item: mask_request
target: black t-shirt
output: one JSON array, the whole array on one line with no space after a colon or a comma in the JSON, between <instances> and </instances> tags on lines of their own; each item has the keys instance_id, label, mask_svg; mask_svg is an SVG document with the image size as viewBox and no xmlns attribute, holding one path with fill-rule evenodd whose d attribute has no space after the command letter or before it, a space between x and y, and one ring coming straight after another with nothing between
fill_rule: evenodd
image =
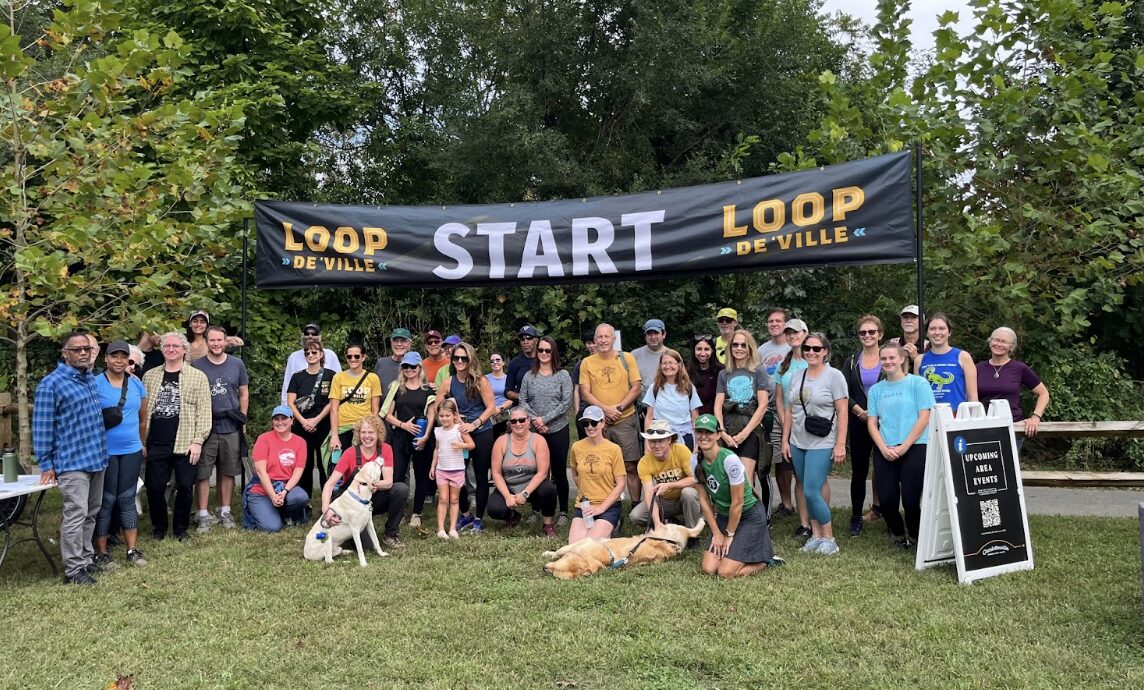
<instances>
[{"instance_id":1,"label":"black t-shirt","mask_svg":"<svg viewBox=\"0 0 1144 690\"><path fill-rule=\"evenodd\" d=\"M527 373L531 371L534 360L528 357L522 352L516 356L510 361L506 372L507 376L505 390L519 393L524 378Z\"/></svg>"},{"instance_id":2,"label":"black t-shirt","mask_svg":"<svg viewBox=\"0 0 1144 690\"><path fill-rule=\"evenodd\" d=\"M424 417L425 406L429 396L434 393L425 386L414 390L406 389L399 389L394 399L394 417L403 422Z\"/></svg>"},{"instance_id":3,"label":"black t-shirt","mask_svg":"<svg viewBox=\"0 0 1144 690\"><path fill-rule=\"evenodd\" d=\"M328 403L331 384L335 371L328 369L323 369L321 373L322 381L315 392L315 385L318 374L311 374L305 370L298 371L291 378L288 384L287 393L295 393L298 398L314 395L314 403L310 408L302 412L303 417L309 419L318 416Z\"/></svg>"},{"instance_id":4,"label":"black t-shirt","mask_svg":"<svg viewBox=\"0 0 1144 690\"><path fill-rule=\"evenodd\" d=\"M179 380L180 372L172 372L164 371L161 385L155 400L149 401L150 409L150 422L148 436L148 444L162 446L174 446L178 429L181 405Z\"/></svg>"}]
</instances>

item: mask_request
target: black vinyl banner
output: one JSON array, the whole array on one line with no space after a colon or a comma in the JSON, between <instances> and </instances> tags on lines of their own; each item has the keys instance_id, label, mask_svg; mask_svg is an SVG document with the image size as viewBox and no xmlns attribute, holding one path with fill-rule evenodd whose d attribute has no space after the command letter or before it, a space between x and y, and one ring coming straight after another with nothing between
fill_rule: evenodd
<instances>
[{"instance_id":1,"label":"black vinyl banner","mask_svg":"<svg viewBox=\"0 0 1144 690\"><path fill-rule=\"evenodd\" d=\"M292 202L256 202L258 288L316 286L479 286L491 283L544 284L585 281L638 280L775 268L913 262L915 245L910 182L910 153L904 152L831 166L740 181L617 196L557 201L486 205L390 207L307 204Z\"/></svg>"},{"instance_id":2,"label":"black vinyl banner","mask_svg":"<svg viewBox=\"0 0 1144 690\"><path fill-rule=\"evenodd\" d=\"M1025 531L1025 518L1018 492L1014 455L1009 426L1002 425L995 427L947 431L950 466L957 503L956 507L966 572L1000 565L1029 560L1028 537Z\"/></svg>"}]
</instances>

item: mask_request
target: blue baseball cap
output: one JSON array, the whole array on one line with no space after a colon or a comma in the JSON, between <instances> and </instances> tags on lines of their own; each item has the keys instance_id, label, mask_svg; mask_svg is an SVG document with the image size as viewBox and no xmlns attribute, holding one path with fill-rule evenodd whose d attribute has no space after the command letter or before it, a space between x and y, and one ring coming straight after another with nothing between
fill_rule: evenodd
<instances>
[{"instance_id":1,"label":"blue baseball cap","mask_svg":"<svg viewBox=\"0 0 1144 690\"><path fill-rule=\"evenodd\" d=\"M422 357L417 351L410 351L403 356L400 365L411 365L416 366L422 364Z\"/></svg>"},{"instance_id":2,"label":"blue baseball cap","mask_svg":"<svg viewBox=\"0 0 1144 690\"><path fill-rule=\"evenodd\" d=\"M285 405L278 405L273 409L272 414L272 418L279 416L284 416L288 418L293 419L293 412L289 406Z\"/></svg>"},{"instance_id":3,"label":"blue baseball cap","mask_svg":"<svg viewBox=\"0 0 1144 690\"><path fill-rule=\"evenodd\" d=\"M665 325L663 321L659 319L651 319L646 321L643 327L644 332L655 331L661 333L665 333Z\"/></svg>"}]
</instances>

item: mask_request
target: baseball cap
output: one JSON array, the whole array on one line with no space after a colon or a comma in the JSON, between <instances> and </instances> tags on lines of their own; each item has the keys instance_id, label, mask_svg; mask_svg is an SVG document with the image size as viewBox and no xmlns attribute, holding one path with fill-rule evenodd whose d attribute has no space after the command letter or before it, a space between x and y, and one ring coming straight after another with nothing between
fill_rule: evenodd
<instances>
[{"instance_id":1,"label":"baseball cap","mask_svg":"<svg viewBox=\"0 0 1144 690\"><path fill-rule=\"evenodd\" d=\"M650 319L644 323L643 329L645 333L649 331L654 331L662 333L665 332L665 325L663 321L659 319Z\"/></svg>"},{"instance_id":2,"label":"baseball cap","mask_svg":"<svg viewBox=\"0 0 1144 690\"><path fill-rule=\"evenodd\" d=\"M649 425L647 431L640 434L643 438L650 440L656 440L670 438L676 435L666 420L655 419Z\"/></svg>"},{"instance_id":3,"label":"baseball cap","mask_svg":"<svg viewBox=\"0 0 1144 690\"><path fill-rule=\"evenodd\" d=\"M533 338L539 337L539 333L535 327L529 324L524 326L519 329L517 335L520 336L525 336Z\"/></svg>"},{"instance_id":4,"label":"baseball cap","mask_svg":"<svg viewBox=\"0 0 1144 690\"><path fill-rule=\"evenodd\" d=\"M406 353L402 358L400 365L420 365L422 362L422 357L418 352L412 351Z\"/></svg>"},{"instance_id":5,"label":"baseball cap","mask_svg":"<svg viewBox=\"0 0 1144 690\"><path fill-rule=\"evenodd\" d=\"M272 418L278 416L284 416L292 419L294 415L290 407L286 405L278 405L273 409L272 414Z\"/></svg>"},{"instance_id":6,"label":"baseball cap","mask_svg":"<svg viewBox=\"0 0 1144 690\"><path fill-rule=\"evenodd\" d=\"M784 327L784 331L791 330L798 332L808 332L808 327L804 321L796 318L797 319L791 319L787 321Z\"/></svg>"},{"instance_id":7,"label":"baseball cap","mask_svg":"<svg viewBox=\"0 0 1144 690\"><path fill-rule=\"evenodd\" d=\"M694 423L694 428L697 430L702 430L714 433L718 432L718 420L711 414L705 414L698 417Z\"/></svg>"},{"instance_id":8,"label":"baseball cap","mask_svg":"<svg viewBox=\"0 0 1144 690\"><path fill-rule=\"evenodd\" d=\"M449 336L444 339L443 343L446 345L455 346L462 342L461 336L453 334Z\"/></svg>"},{"instance_id":9,"label":"baseball cap","mask_svg":"<svg viewBox=\"0 0 1144 690\"><path fill-rule=\"evenodd\" d=\"M603 421L605 417L603 410L599 406L591 405L586 408L580 416L580 420L596 421L597 422Z\"/></svg>"},{"instance_id":10,"label":"baseball cap","mask_svg":"<svg viewBox=\"0 0 1144 690\"><path fill-rule=\"evenodd\" d=\"M199 316L203 317L208 323L210 322L209 313L204 310L197 310L192 312L189 318L191 320Z\"/></svg>"},{"instance_id":11,"label":"baseball cap","mask_svg":"<svg viewBox=\"0 0 1144 690\"><path fill-rule=\"evenodd\" d=\"M439 331L435 330L429 330L425 332L424 336L427 340L432 338L441 339L443 335Z\"/></svg>"},{"instance_id":12,"label":"baseball cap","mask_svg":"<svg viewBox=\"0 0 1144 690\"><path fill-rule=\"evenodd\" d=\"M739 314L735 309L727 307L729 308L723 308L718 311L716 315L716 319L727 317L735 320L739 320Z\"/></svg>"},{"instance_id":13,"label":"baseball cap","mask_svg":"<svg viewBox=\"0 0 1144 690\"><path fill-rule=\"evenodd\" d=\"M911 304L906 306L901 310L900 315L907 314L911 314L915 316L920 316L920 310L918 306L919 305Z\"/></svg>"},{"instance_id":14,"label":"baseball cap","mask_svg":"<svg viewBox=\"0 0 1144 690\"><path fill-rule=\"evenodd\" d=\"M109 355L115 353L126 353L130 358L131 353L129 344L121 340L115 340L109 344L105 351Z\"/></svg>"},{"instance_id":15,"label":"baseball cap","mask_svg":"<svg viewBox=\"0 0 1144 690\"><path fill-rule=\"evenodd\" d=\"M411 333L408 329L404 328L394 328L389 335L389 339L396 339L398 338L410 340L412 339Z\"/></svg>"},{"instance_id":16,"label":"baseball cap","mask_svg":"<svg viewBox=\"0 0 1144 690\"><path fill-rule=\"evenodd\" d=\"M316 335L321 335L321 329L319 325L313 323L309 323L302 327L302 332L304 333L307 331L311 330L315 331Z\"/></svg>"}]
</instances>

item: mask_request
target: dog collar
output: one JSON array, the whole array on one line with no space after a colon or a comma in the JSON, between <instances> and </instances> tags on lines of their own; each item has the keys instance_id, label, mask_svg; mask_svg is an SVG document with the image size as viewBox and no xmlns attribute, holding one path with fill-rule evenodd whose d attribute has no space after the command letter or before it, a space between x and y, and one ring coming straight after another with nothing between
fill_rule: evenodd
<instances>
[{"instance_id":1,"label":"dog collar","mask_svg":"<svg viewBox=\"0 0 1144 690\"><path fill-rule=\"evenodd\" d=\"M369 499L364 499L359 496L355 493L351 491L346 491L351 496L357 501L363 505L369 505L372 501Z\"/></svg>"}]
</instances>

